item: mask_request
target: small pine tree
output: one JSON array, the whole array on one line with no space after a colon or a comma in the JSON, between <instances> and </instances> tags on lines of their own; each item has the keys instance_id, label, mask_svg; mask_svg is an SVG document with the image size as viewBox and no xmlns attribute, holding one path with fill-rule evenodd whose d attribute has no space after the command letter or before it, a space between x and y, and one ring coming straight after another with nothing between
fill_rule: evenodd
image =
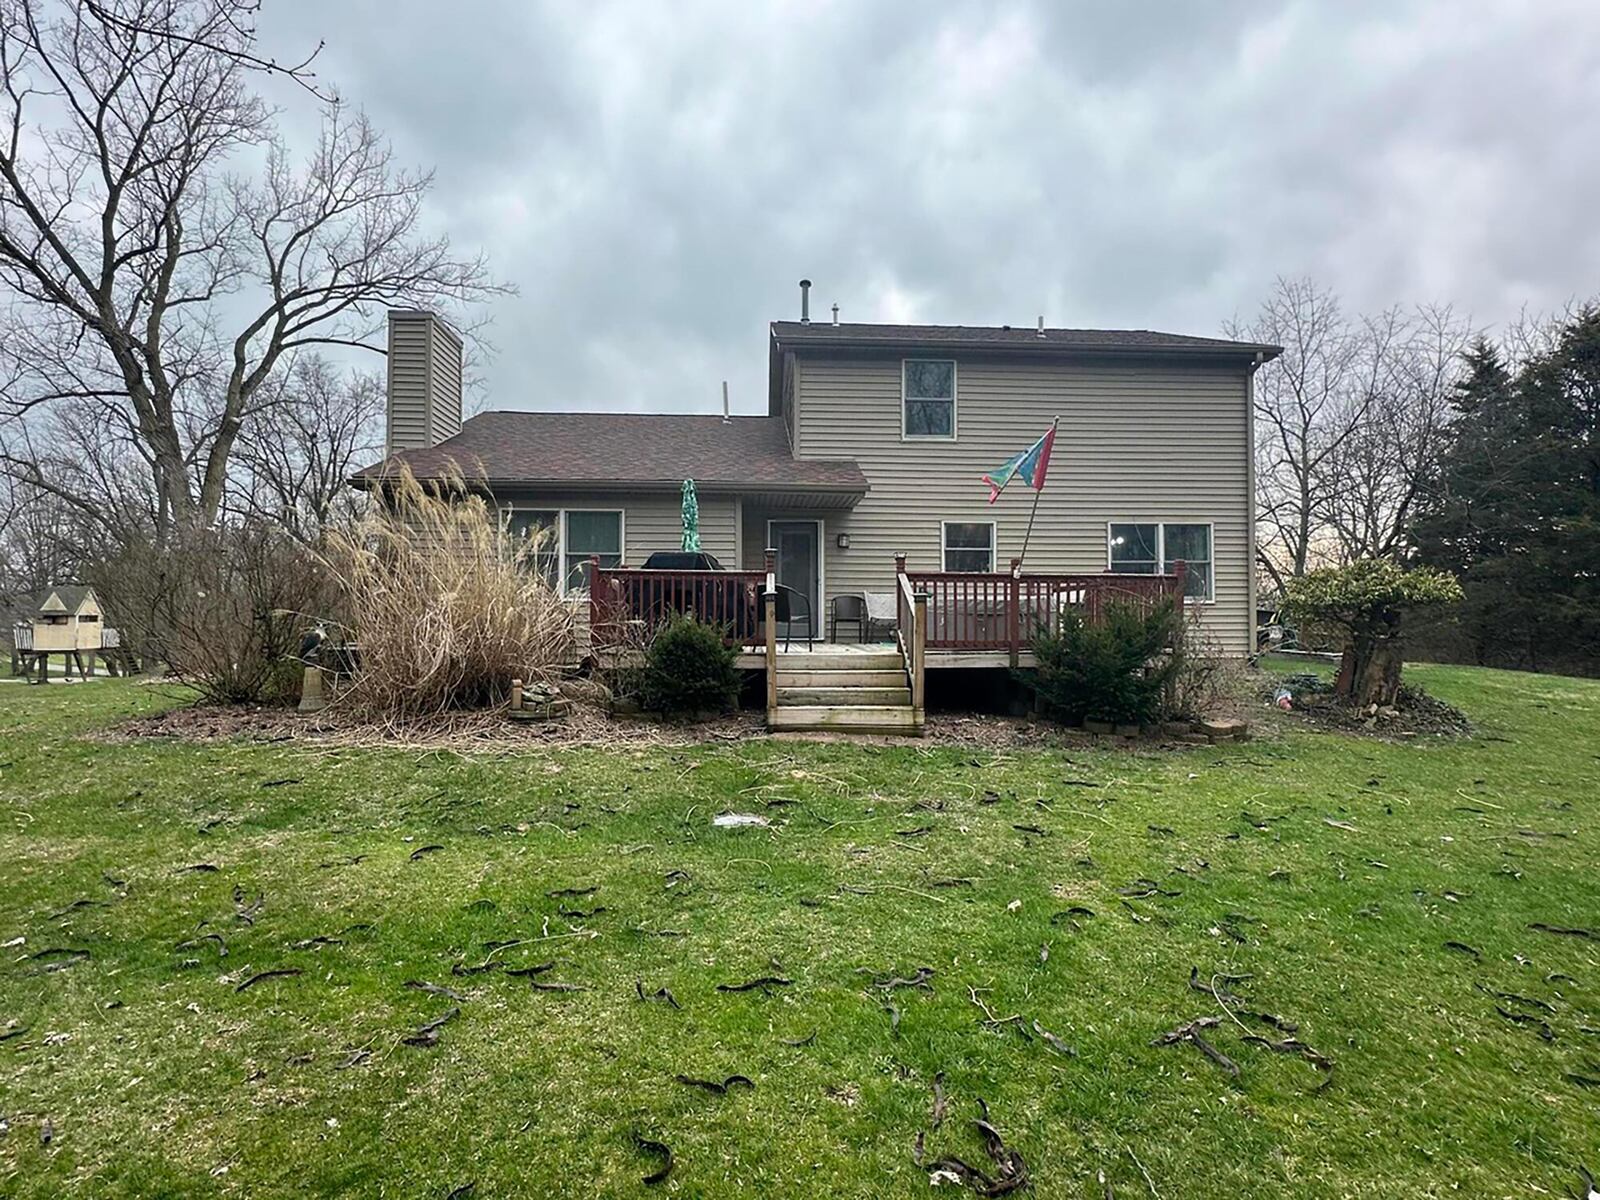
<instances>
[{"instance_id":1,"label":"small pine tree","mask_svg":"<svg viewBox=\"0 0 1600 1200\"><path fill-rule=\"evenodd\" d=\"M641 684L641 701L648 710L676 714L726 710L736 705L739 689L736 649L725 641L723 628L701 622L689 615L676 614L658 629L648 646Z\"/></svg>"},{"instance_id":2,"label":"small pine tree","mask_svg":"<svg viewBox=\"0 0 1600 1200\"><path fill-rule=\"evenodd\" d=\"M1100 622L1091 622L1074 609L1064 613L1055 631L1042 631L1033 641L1036 670L1018 676L1035 691L1044 714L1072 725L1092 718L1123 722L1145 722L1157 719L1178 661L1167 653L1182 631L1175 604L1169 600L1150 610L1128 603L1110 603Z\"/></svg>"}]
</instances>

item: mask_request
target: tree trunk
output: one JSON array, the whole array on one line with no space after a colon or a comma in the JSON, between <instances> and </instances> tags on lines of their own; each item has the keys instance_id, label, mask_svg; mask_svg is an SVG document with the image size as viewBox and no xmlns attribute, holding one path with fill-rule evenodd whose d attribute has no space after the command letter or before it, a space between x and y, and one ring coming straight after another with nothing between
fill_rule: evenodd
<instances>
[{"instance_id":1,"label":"tree trunk","mask_svg":"<svg viewBox=\"0 0 1600 1200\"><path fill-rule=\"evenodd\" d=\"M1402 656L1398 638L1367 633L1356 635L1344 651L1335 685L1335 692L1355 706L1366 707L1374 704L1385 707L1395 704L1401 679Z\"/></svg>"}]
</instances>

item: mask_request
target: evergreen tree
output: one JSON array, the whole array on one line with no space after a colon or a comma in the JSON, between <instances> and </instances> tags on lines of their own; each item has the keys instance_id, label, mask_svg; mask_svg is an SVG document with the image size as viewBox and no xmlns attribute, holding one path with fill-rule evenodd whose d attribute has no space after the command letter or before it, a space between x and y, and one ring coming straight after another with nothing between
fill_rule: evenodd
<instances>
[{"instance_id":1,"label":"evergreen tree","mask_svg":"<svg viewBox=\"0 0 1600 1200\"><path fill-rule=\"evenodd\" d=\"M1600 670L1600 311L1590 308L1569 319L1550 349L1511 370L1497 346L1481 338L1466 354L1466 372L1453 401L1454 419L1429 508L1412 533L1418 558L1459 576L1466 596L1459 616L1460 653L1478 662L1541 669Z\"/></svg>"}]
</instances>

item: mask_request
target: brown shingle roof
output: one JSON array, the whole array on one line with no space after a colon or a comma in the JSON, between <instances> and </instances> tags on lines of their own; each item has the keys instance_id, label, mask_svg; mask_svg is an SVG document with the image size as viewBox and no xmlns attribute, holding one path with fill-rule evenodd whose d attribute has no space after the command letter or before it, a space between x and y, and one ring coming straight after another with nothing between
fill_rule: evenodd
<instances>
[{"instance_id":1,"label":"brown shingle roof","mask_svg":"<svg viewBox=\"0 0 1600 1200\"><path fill-rule=\"evenodd\" d=\"M622 486L634 488L656 485L677 488L683 479L693 478L701 490L800 490L863 494L868 481L853 460L795 460L781 417L735 417L725 422L718 416L497 411L470 418L457 435L428 450L407 450L357 473L355 483L367 483L404 461L422 479L446 473L452 460L463 473L499 485Z\"/></svg>"},{"instance_id":2,"label":"brown shingle roof","mask_svg":"<svg viewBox=\"0 0 1600 1200\"><path fill-rule=\"evenodd\" d=\"M1254 355L1261 352L1269 359L1282 352L1278 346L1144 330L1046 328L1041 339L1036 327L950 326L849 323L774 321L770 330L781 343L830 345L962 347L1048 351L1110 352L1114 353L1159 352Z\"/></svg>"}]
</instances>

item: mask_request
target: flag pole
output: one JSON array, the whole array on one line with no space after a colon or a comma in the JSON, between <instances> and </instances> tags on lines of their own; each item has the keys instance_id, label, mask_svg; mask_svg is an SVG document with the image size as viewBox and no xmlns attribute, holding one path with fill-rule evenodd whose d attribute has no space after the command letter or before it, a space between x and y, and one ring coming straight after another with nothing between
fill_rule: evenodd
<instances>
[{"instance_id":1,"label":"flag pole","mask_svg":"<svg viewBox=\"0 0 1600 1200\"><path fill-rule=\"evenodd\" d=\"M1021 568L1025 559L1042 491L1042 478L1039 482L1040 486L1035 489L1035 498L1030 511L1030 517L1025 533L1024 541L1016 563L1015 571L1020 574ZM1059 420L1059 415L1053 418L1051 427L1052 433L1056 430Z\"/></svg>"}]
</instances>

